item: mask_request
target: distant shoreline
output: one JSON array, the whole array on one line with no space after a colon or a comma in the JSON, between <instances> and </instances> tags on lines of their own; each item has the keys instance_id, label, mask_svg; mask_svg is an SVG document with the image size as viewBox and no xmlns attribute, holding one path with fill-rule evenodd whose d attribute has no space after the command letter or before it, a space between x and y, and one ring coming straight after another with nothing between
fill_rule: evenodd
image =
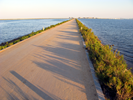
<instances>
[{"instance_id":1,"label":"distant shoreline","mask_svg":"<svg viewBox=\"0 0 133 100\"><path fill-rule=\"evenodd\" d=\"M82 17L84 18L80 17L76 19L133 19L133 18L104 18L92 17Z\"/></svg>"},{"instance_id":2,"label":"distant shoreline","mask_svg":"<svg viewBox=\"0 0 133 100\"><path fill-rule=\"evenodd\" d=\"M1 20L29 20L32 19L30 20L35 19L71 19L69 18L15 18L13 19L0 19Z\"/></svg>"},{"instance_id":3,"label":"distant shoreline","mask_svg":"<svg viewBox=\"0 0 133 100\"><path fill-rule=\"evenodd\" d=\"M1 20L26 20L39 19L72 19L74 17L70 17L68 18L20 18L6 19L0 19ZM79 17L76 19L133 19L133 18L105 18L91 17Z\"/></svg>"}]
</instances>

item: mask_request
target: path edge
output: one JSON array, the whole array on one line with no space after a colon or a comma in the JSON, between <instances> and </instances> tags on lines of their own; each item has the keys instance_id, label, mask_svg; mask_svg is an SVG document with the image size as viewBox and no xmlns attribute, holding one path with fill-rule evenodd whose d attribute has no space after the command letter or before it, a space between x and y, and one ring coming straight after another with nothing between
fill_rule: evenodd
<instances>
[{"instance_id":1,"label":"path edge","mask_svg":"<svg viewBox=\"0 0 133 100\"><path fill-rule=\"evenodd\" d=\"M90 70L91 68L91 72L93 79L94 83L98 97L98 100L105 100L105 98L100 84L97 77L96 76L93 64L92 63L89 56L89 52L86 50L86 46L85 42L81 33L79 32L82 39L82 42L85 49L86 54L89 64Z\"/></svg>"}]
</instances>

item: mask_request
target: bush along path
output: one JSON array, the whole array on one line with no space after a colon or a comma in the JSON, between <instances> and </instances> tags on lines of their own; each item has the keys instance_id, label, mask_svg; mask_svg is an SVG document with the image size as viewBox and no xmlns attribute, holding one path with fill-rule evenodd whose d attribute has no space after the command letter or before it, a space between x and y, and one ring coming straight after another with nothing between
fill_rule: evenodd
<instances>
[{"instance_id":1,"label":"bush along path","mask_svg":"<svg viewBox=\"0 0 133 100\"><path fill-rule=\"evenodd\" d=\"M93 65L95 69L95 71L100 83L106 99L115 100L133 100L133 75L130 70L127 69L127 65L124 59L123 55L120 55L120 52L116 50L114 51L112 46L107 45L103 45L100 40L99 40L97 36L95 36L91 29L90 29L84 25L78 20L76 18L77 24L78 22L79 29L81 33L82 34L86 45L86 49L88 50L90 58L92 61Z\"/></svg>"},{"instance_id":2,"label":"bush along path","mask_svg":"<svg viewBox=\"0 0 133 100\"><path fill-rule=\"evenodd\" d=\"M68 21L70 20L68 20L66 21L64 21L60 23L55 24L57 25L52 25L48 27L47 26L44 30L44 28L35 32L33 32L27 35L17 38L7 42L3 43L0 44L0 50L4 49L12 45L24 40L31 37L44 31L54 27L58 25L62 24Z\"/></svg>"}]
</instances>

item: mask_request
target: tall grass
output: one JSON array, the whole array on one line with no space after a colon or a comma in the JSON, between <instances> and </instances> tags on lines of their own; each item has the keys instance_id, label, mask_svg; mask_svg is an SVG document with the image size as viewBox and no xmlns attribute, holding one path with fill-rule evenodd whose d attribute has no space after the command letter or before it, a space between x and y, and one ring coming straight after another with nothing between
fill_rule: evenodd
<instances>
[{"instance_id":1,"label":"tall grass","mask_svg":"<svg viewBox=\"0 0 133 100\"><path fill-rule=\"evenodd\" d=\"M116 50L114 51L112 46L107 45L103 45L100 40L99 40L97 36L95 36L91 29L90 29L83 25L80 21L76 19L77 22L81 33L83 36L85 43L90 55L89 55L93 63L95 70L97 76L106 96L113 100L133 100L133 75L130 70L127 69L127 65L124 59L123 55L120 55L120 52Z\"/></svg>"},{"instance_id":2,"label":"tall grass","mask_svg":"<svg viewBox=\"0 0 133 100\"><path fill-rule=\"evenodd\" d=\"M68 20L66 21L64 21L60 23L54 24L56 25L52 25L48 27L47 26L44 30L44 28L35 32L31 32L30 34L20 37L11 41L8 42L10 43L7 42L0 44L0 50L1 50L10 46L24 40L35 35L47 30L56 26L64 23L68 21L70 20Z\"/></svg>"}]
</instances>

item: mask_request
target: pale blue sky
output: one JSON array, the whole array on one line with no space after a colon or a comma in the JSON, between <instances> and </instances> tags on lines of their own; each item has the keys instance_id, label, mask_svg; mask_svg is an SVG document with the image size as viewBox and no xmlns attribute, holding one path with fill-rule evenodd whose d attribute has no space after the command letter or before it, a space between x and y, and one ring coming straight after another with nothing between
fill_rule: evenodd
<instances>
[{"instance_id":1,"label":"pale blue sky","mask_svg":"<svg viewBox=\"0 0 133 100\"><path fill-rule=\"evenodd\" d=\"M112 18L133 18L133 0L0 0L0 19L17 18L53 18L70 17L93 17Z\"/></svg>"}]
</instances>

